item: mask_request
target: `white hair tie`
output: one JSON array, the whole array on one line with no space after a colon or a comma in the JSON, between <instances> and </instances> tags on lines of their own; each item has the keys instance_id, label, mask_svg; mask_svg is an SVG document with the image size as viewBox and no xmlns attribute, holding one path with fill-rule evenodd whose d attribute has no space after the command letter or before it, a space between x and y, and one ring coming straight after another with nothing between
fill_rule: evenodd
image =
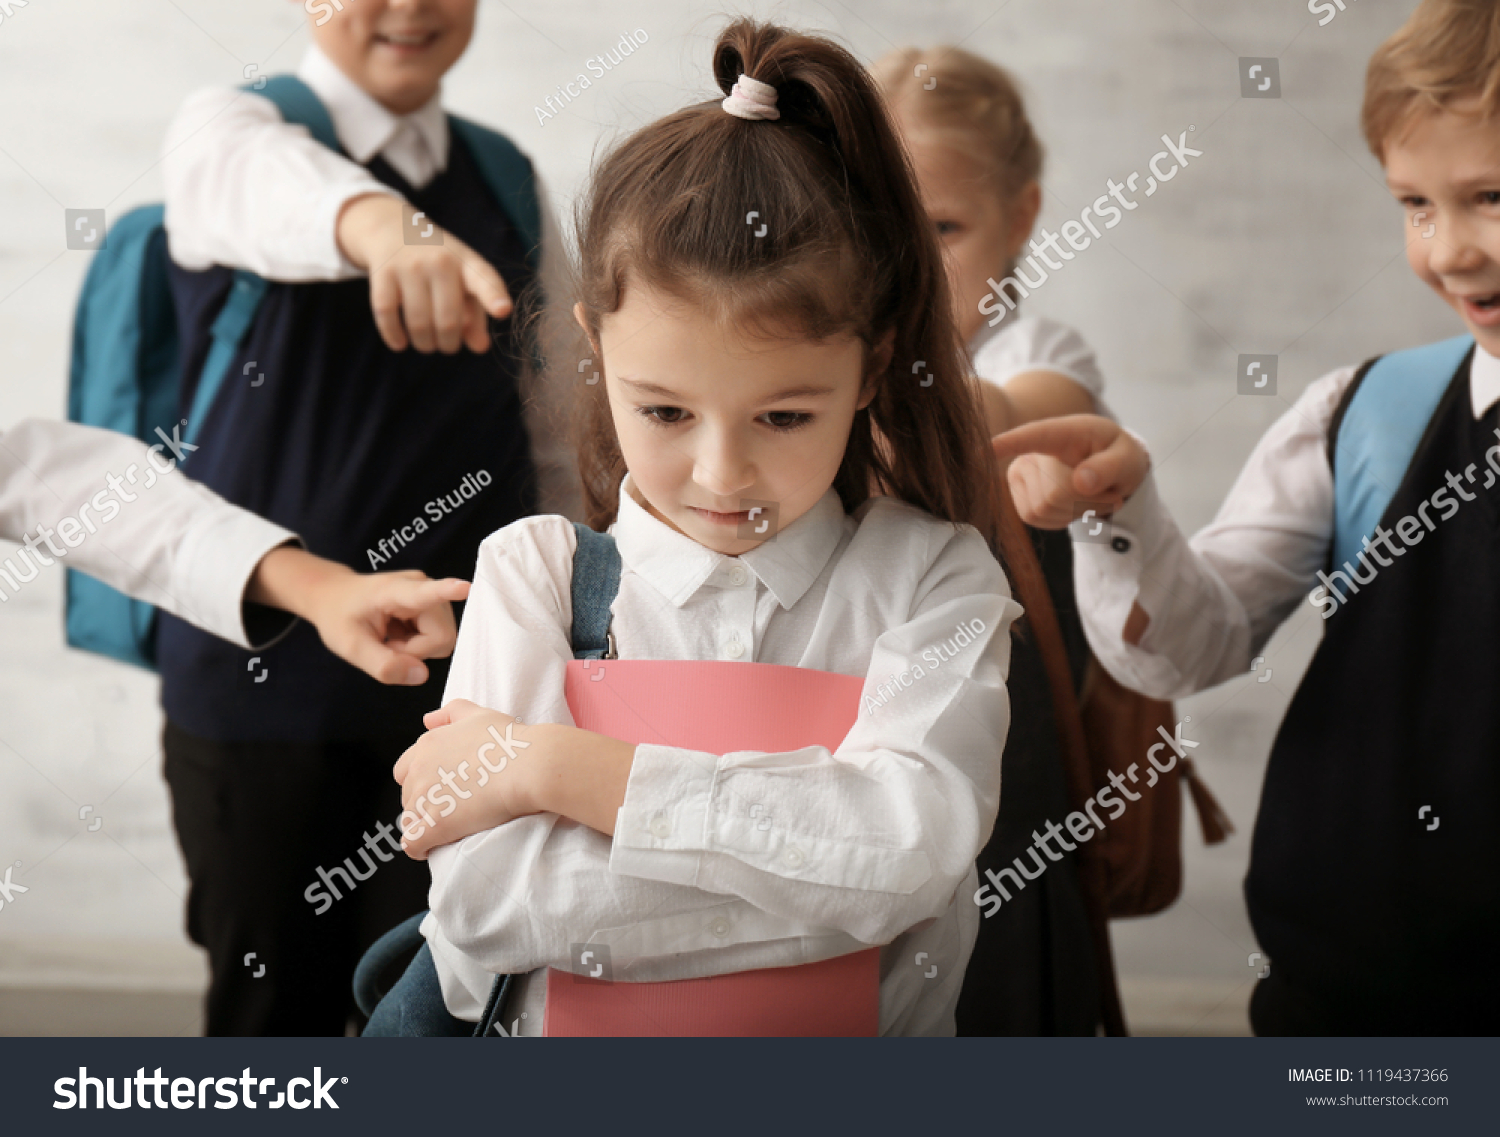
<instances>
[{"instance_id":1,"label":"white hair tie","mask_svg":"<svg viewBox=\"0 0 1500 1137\"><path fill-rule=\"evenodd\" d=\"M775 120L781 117L776 105L777 89L771 85L741 74L729 94L722 102L723 109L731 114L746 120Z\"/></svg>"}]
</instances>

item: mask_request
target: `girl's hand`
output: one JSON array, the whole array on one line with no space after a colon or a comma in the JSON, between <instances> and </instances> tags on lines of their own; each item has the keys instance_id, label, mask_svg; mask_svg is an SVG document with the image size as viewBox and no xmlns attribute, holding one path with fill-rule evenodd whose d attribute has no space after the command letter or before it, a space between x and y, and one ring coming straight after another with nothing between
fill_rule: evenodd
<instances>
[{"instance_id":1,"label":"girl's hand","mask_svg":"<svg viewBox=\"0 0 1500 1137\"><path fill-rule=\"evenodd\" d=\"M454 700L423 717L429 732L404 752L393 768L394 779L402 786L403 813L399 822L403 847L412 858L424 861L431 849L538 811L528 799L528 773L541 756L537 738L526 736L542 728L522 726L511 716L462 700Z\"/></svg>"},{"instance_id":2,"label":"girl's hand","mask_svg":"<svg viewBox=\"0 0 1500 1137\"><path fill-rule=\"evenodd\" d=\"M431 849L533 813L552 812L612 836L636 750L633 744L574 727L555 724L523 725L514 717L462 700L454 700L423 718L429 732L402 755L392 772L402 787L403 813L399 824L403 848L415 859L425 859Z\"/></svg>"},{"instance_id":3,"label":"girl's hand","mask_svg":"<svg viewBox=\"0 0 1500 1137\"><path fill-rule=\"evenodd\" d=\"M384 684L412 685L425 683L429 675L423 659L450 656L457 638L451 602L466 599L470 583L458 579L430 580L419 569L365 575L292 546L283 546L269 552L259 563L246 591L246 599L291 611L314 625L327 649Z\"/></svg>"},{"instance_id":4,"label":"girl's hand","mask_svg":"<svg viewBox=\"0 0 1500 1137\"><path fill-rule=\"evenodd\" d=\"M1106 516L1119 508L1144 480L1150 468L1149 456L1131 434L1109 419L1093 415L1071 415L1035 422L992 438L993 451L1001 461L1011 460L1007 475L1018 513L1027 524L1044 529L1063 529L1079 515L1077 503L1085 503Z\"/></svg>"}]
</instances>

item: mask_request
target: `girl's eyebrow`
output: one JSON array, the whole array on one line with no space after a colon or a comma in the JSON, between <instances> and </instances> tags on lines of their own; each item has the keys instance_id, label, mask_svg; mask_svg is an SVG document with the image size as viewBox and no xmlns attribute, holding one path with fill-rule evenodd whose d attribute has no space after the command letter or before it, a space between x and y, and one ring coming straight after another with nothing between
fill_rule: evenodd
<instances>
[{"instance_id":1,"label":"girl's eyebrow","mask_svg":"<svg viewBox=\"0 0 1500 1137\"><path fill-rule=\"evenodd\" d=\"M763 402L778 402L791 399L821 397L835 393L835 387L823 385L802 385L780 391L766 397ZM681 399L677 392L655 383L619 377L619 381L639 393L669 399Z\"/></svg>"}]
</instances>

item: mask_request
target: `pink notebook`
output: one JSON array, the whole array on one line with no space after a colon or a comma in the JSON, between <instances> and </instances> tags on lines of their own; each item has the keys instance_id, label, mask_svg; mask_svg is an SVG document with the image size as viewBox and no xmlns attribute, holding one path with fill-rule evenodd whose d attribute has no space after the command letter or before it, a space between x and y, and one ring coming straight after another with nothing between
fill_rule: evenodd
<instances>
[{"instance_id":1,"label":"pink notebook","mask_svg":"<svg viewBox=\"0 0 1500 1137\"><path fill-rule=\"evenodd\" d=\"M836 749L856 719L863 679L809 669L753 663L612 660L571 662L564 691L576 725L633 743L657 743L719 754L740 750L787 751L815 744ZM605 982L549 968L544 1035L557 1036L874 1036L878 1029L879 948L816 963L696 979L653 983Z\"/></svg>"}]
</instances>

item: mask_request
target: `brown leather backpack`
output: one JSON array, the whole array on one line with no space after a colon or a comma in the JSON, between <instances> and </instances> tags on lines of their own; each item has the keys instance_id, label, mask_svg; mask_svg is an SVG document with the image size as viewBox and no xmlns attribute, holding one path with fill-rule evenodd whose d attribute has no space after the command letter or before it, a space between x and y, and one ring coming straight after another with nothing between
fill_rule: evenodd
<instances>
[{"instance_id":1,"label":"brown leather backpack","mask_svg":"<svg viewBox=\"0 0 1500 1137\"><path fill-rule=\"evenodd\" d=\"M1124 775L1131 765L1145 766L1148 749L1160 740L1158 725L1172 735L1176 722L1171 703L1150 699L1124 688L1091 658L1081 699L1075 692L1056 612L1028 532L1016 512L1005 478L999 479L999 541L1013 585L1046 670L1071 806L1078 811L1107 783L1111 770ZM1186 775L1207 844L1221 842L1233 828L1225 814L1193 771L1191 760L1185 756L1091 840L1078 843L1080 877L1089 911L1100 981L1104 1025L1108 1035L1126 1035L1108 929L1108 918L1152 914L1175 901L1181 890L1181 802L1178 777Z\"/></svg>"}]
</instances>

